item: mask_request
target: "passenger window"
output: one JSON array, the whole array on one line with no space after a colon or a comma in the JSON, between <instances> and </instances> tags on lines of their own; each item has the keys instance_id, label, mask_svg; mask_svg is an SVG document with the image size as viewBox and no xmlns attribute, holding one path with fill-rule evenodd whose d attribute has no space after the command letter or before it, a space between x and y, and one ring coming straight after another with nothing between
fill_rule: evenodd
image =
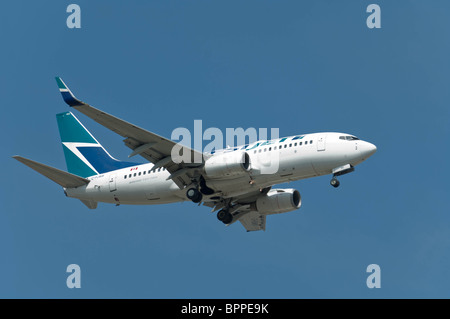
<instances>
[{"instance_id":1,"label":"passenger window","mask_svg":"<svg viewBox=\"0 0 450 319\"><path fill-rule=\"evenodd\" d=\"M290 142L289 147L292 147L292 143L291 144Z\"/></svg>"},{"instance_id":2,"label":"passenger window","mask_svg":"<svg viewBox=\"0 0 450 319\"><path fill-rule=\"evenodd\" d=\"M258 152L261 153L261 149L260 148Z\"/></svg>"},{"instance_id":3,"label":"passenger window","mask_svg":"<svg viewBox=\"0 0 450 319\"><path fill-rule=\"evenodd\" d=\"M294 143L294 146L297 146L297 143Z\"/></svg>"},{"instance_id":4,"label":"passenger window","mask_svg":"<svg viewBox=\"0 0 450 319\"><path fill-rule=\"evenodd\" d=\"M284 148L287 148L287 144L286 145L285 143Z\"/></svg>"},{"instance_id":5,"label":"passenger window","mask_svg":"<svg viewBox=\"0 0 450 319\"><path fill-rule=\"evenodd\" d=\"M268 151L266 150L268 149L264 148L264 152Z\"/></svg>"},{"instance_id":6,"label":"passenger window","mask_svg":"<svg viewBox=\"0 0 450 319\"><path fill-rule=\"evenodd\" d=\"M146 171L143 171L143 175L147 174L146 173Z\"/></svg>"},{"instance_id":7,"label":"passenger window","mask_svg":"<svg viewBox=\"0 0 450 319\"><path fill-rule=\"evenodd\" d=\"M302 144L302 142L299 142L300 147Z\"/></svg>"},{"instance_id":8,"label":"passenger window","mask_svg":"<svg viewBox=\"0 0 450 319\"><path fill-rule=\"evenodd\" d=\"M151 172L151 170L149 170L148 173L149 175Z\"/></svg>"},{"instance_id":9,"label":"passenger window","mask_svg":"<svg viewBox=\"0 0 450 319\"><path fill-rule=\"evenodd\" d=\"M274 146L274 150L278 149L277 148L277 146Z\"/></svg>"},{"instance_id":10,"label":"passenger window","mask_svg":"<svg viewBox=\"0 0 450 319\"><path fill-rule=\"evenodd\" d=\"M138 176L141 176L141 172L140 173L139 171Z\"/></svg>"},{"instance_id":11,"label":"passenger window","mask_svg":"<svg viewBox=\"0 0 450 319\"><path fill-rule=\"evenodd\" d=\"M258 151L254 150L254 154L256 154L256 152Z\"/></svg>"},{"instance_id":12,"label":"passenger window","mask_svg":"<svg viewBox=\"0 0 450 319\"><path fill-rule=\"evenodd\" d=\"M271 149L273 148L269 147L269 151L273 150Z\"/></svg>"},{"instance_id":13,"label":"passenger window","mask_svg":"<svg viewBox=\"0 0 450 319\"><path fill-rule=\"evenodd\" d=\"M133 176L136 177L136 173L135 172Z\"/></svg>"},{"instance_id":14,"label":"passenger window","mask_svg":"<svg viewBox=\"0 0 450 319\"><path fill-rule=\"evenodd\" d=\"M133 177L132 176L132 174L129 174L129 178Z\"/></svg>"},{"instance_id":15,"label":"passenger window","mask_svg":"<svg viewBox=\"0 0 450 319\"><path fill-rule=\"evenodd\" d=\"M158 172L162 171L161 170L161 168L158 168Z\"/></svg>"},{"instance_id":16,"label":"passenger window","mask_svg":"<svg viewBox=\"0 0 450 319\"><path fill-rule=\"evenodd\" d=\"M127 175L124 175L124 179L128 178L127 177Z\"/></svg>"},{"instance_id":17,"label":"passenger window","mask_svg":"<svg viewBox=\"0 0 450 319\"><path fill-rule=\"evenodd\" d=\"M314 143L312 142L314 141L310 140L310 144Z\"/></svg>"}]
</instances>

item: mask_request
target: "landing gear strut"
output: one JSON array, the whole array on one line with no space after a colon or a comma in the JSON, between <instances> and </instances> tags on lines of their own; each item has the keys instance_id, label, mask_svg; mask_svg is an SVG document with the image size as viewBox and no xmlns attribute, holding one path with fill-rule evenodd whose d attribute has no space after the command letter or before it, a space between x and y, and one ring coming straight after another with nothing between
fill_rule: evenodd
<instances>
[{"instance_id":1,"label":"landing gear strut","mask_svg":"<svg viewBox=\"0 0 450 319\"><path fill-rule=\"evenodd\" d=\"M332 170L333 176L333 177L330 182L331 185L336 188L339 187L340 183L337 179L336 177L339 176L353 172L355 170L353 166L350 164L345 164L347 165L343 165Z\"/></svg>"},{"instance_id":2,"label":"landing gear strut","mask_svg":"<svg viewBox=\"0 0 450 319\"><path fill-rule=\"evenodd\" d=\"M225 224L230 224L233 219L233 217L227 210L223 209L217 213L217 218Z\"/></svg>"},{"instance_id":3,"label":"landing gear strut","mask_svg":"<svg viewBox=\"0 0 450 319\"><path fill-rule=\"evenodd\" d=\"M331 186L335 187L335 188L339 187L340 183L337 179L336 177L333 177L330 182Z\"/></svg>"},{"instance_id":4,"label":"landing gear strut","mask_svg":"<svg viewBox=\"0 0 450 319\"><path fill-rule=\"evenodd\" d=\"M201 192L198 189L194 188L190 188L186 193L187 198L191 200L192 202L197 203L201 202L202 198L203 197Z\"/></svg>"}]
</instances>

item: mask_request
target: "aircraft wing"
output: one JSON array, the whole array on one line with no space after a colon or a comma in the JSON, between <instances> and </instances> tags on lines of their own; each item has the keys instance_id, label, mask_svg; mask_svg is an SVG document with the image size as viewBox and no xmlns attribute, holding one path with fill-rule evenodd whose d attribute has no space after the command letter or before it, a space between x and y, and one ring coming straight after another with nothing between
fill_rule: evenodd
<instances>
[{"instance_id":1,"label":"aircraft wing","mask_svg":"<svg viewBox=\"0 0 450 319\"><path fill-rule=\"evenodd\" d=\"M244 227L248 232L252 231L265 230L266 220L266 215L261 214L255 211L251 211L240 218L239 220Z\"/></svg>"},{"instance_id":2,"label":"aircraft wing","mask_svg":"<svg viewBox=\"0 0 450 319\"><path fill-rule=\"evenodd\" d=\"M191 164L187 163L173 163L171 154L172 149L177 143L141 128L91 106L77 99L68 88L61 78L56 77L57 84L65 102L69 105L95 121L125 138L124 142L126 146L134 151L128 157L139 155L151 162L155 164L154 168L164 167L171 173L170 177L177 185L181 189L190 184L192 178L198 174L198 168L202 163ZM183 150L190 152L191 159L199 159L204 160L202 153L192 149L183 146Z\"/></svg>"},{"instance_id":3,"label":"aircraft wing","mask_svg":"<svg viewBox=\"0 0 450 319\"><path fill-rule=\"evenodd\" d=\"M212 208L212 212L217 211L229 205L229 211L233 216L233 220L228 226L239 220L243 226L248 232L252 231L265 230L266 224L266 218L267 216L256 211L252 210L251 204L262 194L267 194L271 188L267 187L268 188L254 190L236 197L230 198L225 198L221 197L213 201L205 201L202 205Z\"/></svg>"}]
</instances>

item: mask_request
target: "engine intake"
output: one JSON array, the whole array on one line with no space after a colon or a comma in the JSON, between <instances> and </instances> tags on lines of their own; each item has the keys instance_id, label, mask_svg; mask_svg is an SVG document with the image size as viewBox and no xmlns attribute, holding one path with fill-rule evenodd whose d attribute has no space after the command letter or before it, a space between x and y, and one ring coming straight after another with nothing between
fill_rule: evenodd
<instances>
[{"instance_id":1,"label":"engine intake","mask_svg":"<svg viewBox=\"0 0 450 319\"><path fill-rule=\"evenodd\" d=\"M250 170L250 159L249 155L245 152L233 151L235 152L228 152L220 154L216 154L205 162L204 170L207 176L212 178L217 177L226 177L242 175Z\"/></svg>"},{"instance_id":2,"label":"engine intake","mask_svg":"<svg viewBox=\"0 0 450 319\"><path fill-rule=\"evenodd\" d=\"M301 204L301 196L298 190L292 189L271 189L266 195L262 195L251 205L251 209L258 211L259 213L268 215L288 212L300 208Z\"/></svg>"}]
</instances>

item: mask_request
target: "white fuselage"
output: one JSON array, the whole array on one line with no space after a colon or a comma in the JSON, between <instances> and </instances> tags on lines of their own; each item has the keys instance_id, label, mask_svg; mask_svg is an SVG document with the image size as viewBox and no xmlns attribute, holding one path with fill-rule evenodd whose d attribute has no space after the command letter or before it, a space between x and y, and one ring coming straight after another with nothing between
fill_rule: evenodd
<instances>
[{"instance_id":1,"label":"white fuselage","mask_svg":"<svg viewBox=\"0 0 450 319\"><path fill-rule=\"evenodd\" d=\"M211 156L225 152L236 152L245 150L250 157L251 168L249 172L238 177L220 178L209 178L205 176L207 186L219 192L209 196L221 196L226 199L277 184L318 176L330 174L338 167L349 164L355 166L365 160L375 152L376 148L373 144L358 139L350 140L342 139L350 134L338 133L315 133L304 135L294 136L268 141L260 141L245 147L238 147L232 150L221 150ZM126 204L145 205L171 203L187 200L185 189L180 189L169 177L170 173L162 168L152 171L153 164L148 163L89 177L91 181L87 186L65 189L67 196L80 199L119 204Z\"/></svg>"}]
</instances>

